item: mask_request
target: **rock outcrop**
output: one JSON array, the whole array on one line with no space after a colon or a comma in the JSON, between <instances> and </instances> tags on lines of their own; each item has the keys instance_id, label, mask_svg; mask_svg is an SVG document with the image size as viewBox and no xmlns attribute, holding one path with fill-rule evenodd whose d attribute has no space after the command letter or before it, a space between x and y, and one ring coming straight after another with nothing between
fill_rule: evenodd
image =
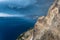
<instances>
[{"instance_id":1,"label":"rock outcrop","mask_svg":"<svg viewBox=\"0 0 60 40\"><path fill-rule=\"evenodd\" d=\"M49 9L47 16L43 16L38 18L38 20L35 25L32 31L30 31L26 33L24 35L26 34L27 37L27 33L30 33L28 37L25 39L22 40L60 40L60 0L55 0L55 1ZM16 39L18 40L22 39L20 38L21 39ZM24 37L23 35L22 37Z\"/></svg>"},{"instance_id":2,"label":"rock outcrop","mask_svg":"<svg viewBox=\"0 0 60 40\"><path fill-rule=\"evenodd\" d=\"M18 37L19 38L15 40L30 40L32 36L33 30L34 29L32 29L28 30L27 32L25 32Z\"/></svg>"}]
</instances>

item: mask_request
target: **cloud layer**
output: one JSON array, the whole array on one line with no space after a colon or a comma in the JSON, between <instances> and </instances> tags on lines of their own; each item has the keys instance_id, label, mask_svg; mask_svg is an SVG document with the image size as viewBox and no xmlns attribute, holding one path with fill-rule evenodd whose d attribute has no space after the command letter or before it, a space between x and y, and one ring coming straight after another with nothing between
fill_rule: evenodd
<instances>
[{"instance_id":1,"label":"cloud layer","mask_svg":"<svg viewBox=\"0 0 60 40\"><path fill-rule=\"evenodd\" d=\"M0 17L24 17L26 15L16 14L10 14L4 13L0 13Z\"/></svg>"},{"instance_id":2,"label":"cloud layer","mask_svg":"<svg viewBox=\"0 0 60 40\"><path fill-rule=\"evenodd\" d=\"M28 7L26 6L32 5L38 1L34 0L0 0L0 2L4 2L9 4L8 5L15 6L24 7Z\"/></svg>"}]
</instances>

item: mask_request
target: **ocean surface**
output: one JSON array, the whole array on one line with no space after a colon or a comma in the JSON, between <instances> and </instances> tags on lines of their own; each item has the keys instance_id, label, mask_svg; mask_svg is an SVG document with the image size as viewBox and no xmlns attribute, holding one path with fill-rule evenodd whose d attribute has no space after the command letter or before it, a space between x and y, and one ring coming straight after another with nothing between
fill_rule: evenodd
<instances>
[{"instance_id":1,"label":"ocean surface","mask_svg":"<svg viewBox=\"0 0 60 40\"><path fill-rule=\"evenodd\" d=\"M46 16L47 14L48 9L53 2L53 0L0 0L0 40L16 40L19 35L24 32L31 28L33 28L35 23L36 23L36 22L38 18L38 17L42 16Z\"/></svg>"}]
</instances>

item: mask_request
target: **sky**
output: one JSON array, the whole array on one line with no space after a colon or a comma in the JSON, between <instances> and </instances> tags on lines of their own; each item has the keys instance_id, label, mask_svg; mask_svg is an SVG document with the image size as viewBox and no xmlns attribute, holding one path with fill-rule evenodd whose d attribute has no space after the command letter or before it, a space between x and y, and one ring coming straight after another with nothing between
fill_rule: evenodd
<instances>
[{"instance_id":1,"label":"sky","mask_svg":"<svg viewBox=\"0 0 60 40\"><path fill-rule=\"evenodd\" d=\"M2 4L0 5L0 12L2 7L5 7L4 5L8 5L8 6L6 6L6 9L9 7L9 9L15 10L12 8L21 9L19 10L20 12L19 13L20 13L20 15L28 15L29 16L29 15L39 15L45 12L42 12L42 10L45 11L47 10L45 9L46 7L48 7L50 4L49 5L47 4L48 2L47 2L44 0L45 1L41 0L41 2L38 0L40 4L36 4L36 5L33 4L37 3L37 0L0 0L0 4ZM8 15L5 14L13 15L8 13L1 14L4 12L2 11L2 13L0 14L0 17L5 15L6 18ZM8 10L2 9L8 12ZM42 3L43 5L41 5ZM3 6L1 6L1 5L3 5ZM11 10L9 10L11 12ZM13 14L14 16L15 14ZM18 13L17 15L19 15ZM43 9L41 10L41 9ZM39 13L41 13L39 14ZM32 6L33 5L33 6ZM45 7L45 8L44 7ZM41 12L40 11L41 11Z\"/></svg>"},{"instance_id":2,"label":"sky","mask_svg":"<svg viewBox=\"0 0 60 40\"><path fill-rule=\"evenodd\" d=\"M9 8L17 7L20 8L26 8L26 7L34 4L38 1L36 0L0 0L0 4L2 4L3 5L8 5ZM15 14L3 13L4 12L0 13L0 17L25 17L23 16L25 15L21 16L23 14L18 15L20 14L15 15ZM4 6L1 7L1 5L0 6L1 9L2 7L6 7Z\"/></svg>"},{"instance_id":3,"label":"sky","mask_svg":"<svg viewBox=\"0 0 60 40\"><path fill-rule=\"evenodd\" d=\"M31 5L37 2L36 0L0 0L0 2L5 2L9 4L10 5L14 5L18 6L25 7L29 5Z\"/></svg>"}]
</instances>

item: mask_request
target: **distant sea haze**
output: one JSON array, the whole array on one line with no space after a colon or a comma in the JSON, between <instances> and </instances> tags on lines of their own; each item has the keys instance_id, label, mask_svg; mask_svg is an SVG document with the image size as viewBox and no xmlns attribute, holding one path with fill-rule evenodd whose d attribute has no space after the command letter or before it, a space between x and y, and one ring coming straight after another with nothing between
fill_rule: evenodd
<instances>
[{"instance_id":1,"label":"distant sea haze","mask_svg":"<svg viewBox=\"0 0 60 40\"><path fill-rule=\"evenodd\" d=\"M4 13L0 13L0 17L24 17L26 15L16 14L12 14Z\"/></svg>"},{"instance_id":2,"label":"distant sea haze","mask_svg":"<svg viewBox=\"0 0 60 40\"><path fill-rule=\"evenodd\" d=\"M53 0L48 0L50 1L46 0L0 0L0 40L16 40L19 35L24 32L31 28L33 28L35 23L36 23L36 22L38 18L38 17L43 16L45 16L47 13L48 9L53 2Z\"/></svg>"}]
</instances>

